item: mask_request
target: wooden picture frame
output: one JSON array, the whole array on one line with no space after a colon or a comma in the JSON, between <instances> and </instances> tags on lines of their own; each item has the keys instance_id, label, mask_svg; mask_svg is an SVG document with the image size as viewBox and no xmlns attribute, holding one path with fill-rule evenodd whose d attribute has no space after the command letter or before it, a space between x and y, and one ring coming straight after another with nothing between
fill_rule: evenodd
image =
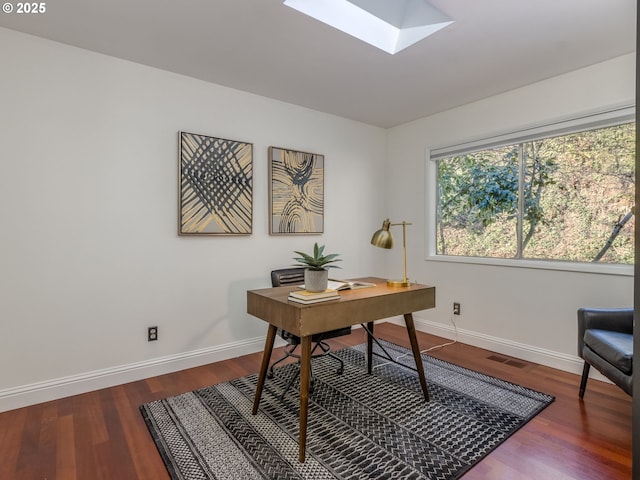
<instances>
[{"instance_id":1,"label":"wooden picture frame","mask_svg":"<svg viewBox=\"0 0 640 480\"><path fill-rule=\"evenodd\" d=\"M269 165L269 234L274 235L321 234L324 229L324 155L293 150L270 146L268 151Z\"/></svg>"},{"instance_id":2,"label":"wooden picture frame","mask_svg":"<svg viewBox=\"0 0 640 480\"><path fill-rule=\"evenodd\" d=\"M179 235L247 235L252 233L253 195L253 145L249 143L180 131L179 136L179 204L178 231Z\"/></svg>"}]
</instances>

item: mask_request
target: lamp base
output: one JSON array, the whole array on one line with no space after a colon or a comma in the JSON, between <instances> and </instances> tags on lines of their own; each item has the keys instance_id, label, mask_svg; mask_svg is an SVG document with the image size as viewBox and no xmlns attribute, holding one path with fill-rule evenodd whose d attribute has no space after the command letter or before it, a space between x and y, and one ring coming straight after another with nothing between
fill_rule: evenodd
<instances>
[{"instance_id":1,"label":"lamp base","mask_svg":"<svg viewBox=\"0 0 640 480\"><path fill-rule=\"evenodd\" d=\"M387 286L392 287L408 287L412 285L411 281L410 281L406 279L404 280L387 280Z\"/></svg>"}]
</instances>

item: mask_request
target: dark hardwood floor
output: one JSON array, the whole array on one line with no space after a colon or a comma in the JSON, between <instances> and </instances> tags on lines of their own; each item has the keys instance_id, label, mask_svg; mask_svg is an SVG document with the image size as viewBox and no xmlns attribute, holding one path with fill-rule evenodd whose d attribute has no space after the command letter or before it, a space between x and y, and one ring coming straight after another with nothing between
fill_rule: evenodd
<instances>
[{"instance_id":1,"label":"dark hardwood floor","mask_svg":"<svg viewBox=\"0 0 640 480\"><path fill-rule=\"evenodd\" d=\"M169 479L168 474L138 410L140 404L239 377L259 370L261 354L257 353L200 367L41 404L0 414L0 479L51 480L58 479L100 480ZM542 366L504 357L472 346L456 344L429 353L436 357L554 395L556 401L500 446L467 474L464 480L483 479L554 479L607 480L631 478L632 403L630 398L615 386L590 379L583 402L578 397L579 376ZM405 328L391 324L375 326L381 337L408 347ZM335 348L363 342L363 332L359 329L349 336L330 341ZM420 333L418 338L422 350L441 343L443 339Z\"/></svg>"}]
</instances>

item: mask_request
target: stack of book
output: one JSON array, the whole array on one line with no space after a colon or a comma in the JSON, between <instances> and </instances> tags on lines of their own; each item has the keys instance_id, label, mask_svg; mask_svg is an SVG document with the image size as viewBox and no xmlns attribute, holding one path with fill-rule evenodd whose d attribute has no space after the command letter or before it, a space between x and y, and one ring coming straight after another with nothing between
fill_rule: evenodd
<instances>
[{"instance_id":1,"label":"stack of book","mask_svg":"<svg viewBox=\"0 0 640 480\"><path fill-rule=\"evenodd\" d=\"M336 289L328 289L323 292L310 292L306 290L296 290L291 292L288 297L290 301L292 301L305 304L309 304L339 299L340 297Z\"/></svg>"}]
</instances>

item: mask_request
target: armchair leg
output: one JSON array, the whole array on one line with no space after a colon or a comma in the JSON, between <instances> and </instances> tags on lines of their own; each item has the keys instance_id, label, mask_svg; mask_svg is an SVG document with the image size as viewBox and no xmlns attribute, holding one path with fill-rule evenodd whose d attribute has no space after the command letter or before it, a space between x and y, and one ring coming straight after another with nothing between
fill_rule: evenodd
<instances>
[{"instance_id":1,"label":"armchair leg","mask_svg":"<svg viewBox=\"0 0 640 480\"><path fill-rule=\"evenodd\" d=\"M590 365L586 361L584 364L579 393L579 397L583 399L584 395L588 378L590 369Z\"/></svg>"}]
</instances>

